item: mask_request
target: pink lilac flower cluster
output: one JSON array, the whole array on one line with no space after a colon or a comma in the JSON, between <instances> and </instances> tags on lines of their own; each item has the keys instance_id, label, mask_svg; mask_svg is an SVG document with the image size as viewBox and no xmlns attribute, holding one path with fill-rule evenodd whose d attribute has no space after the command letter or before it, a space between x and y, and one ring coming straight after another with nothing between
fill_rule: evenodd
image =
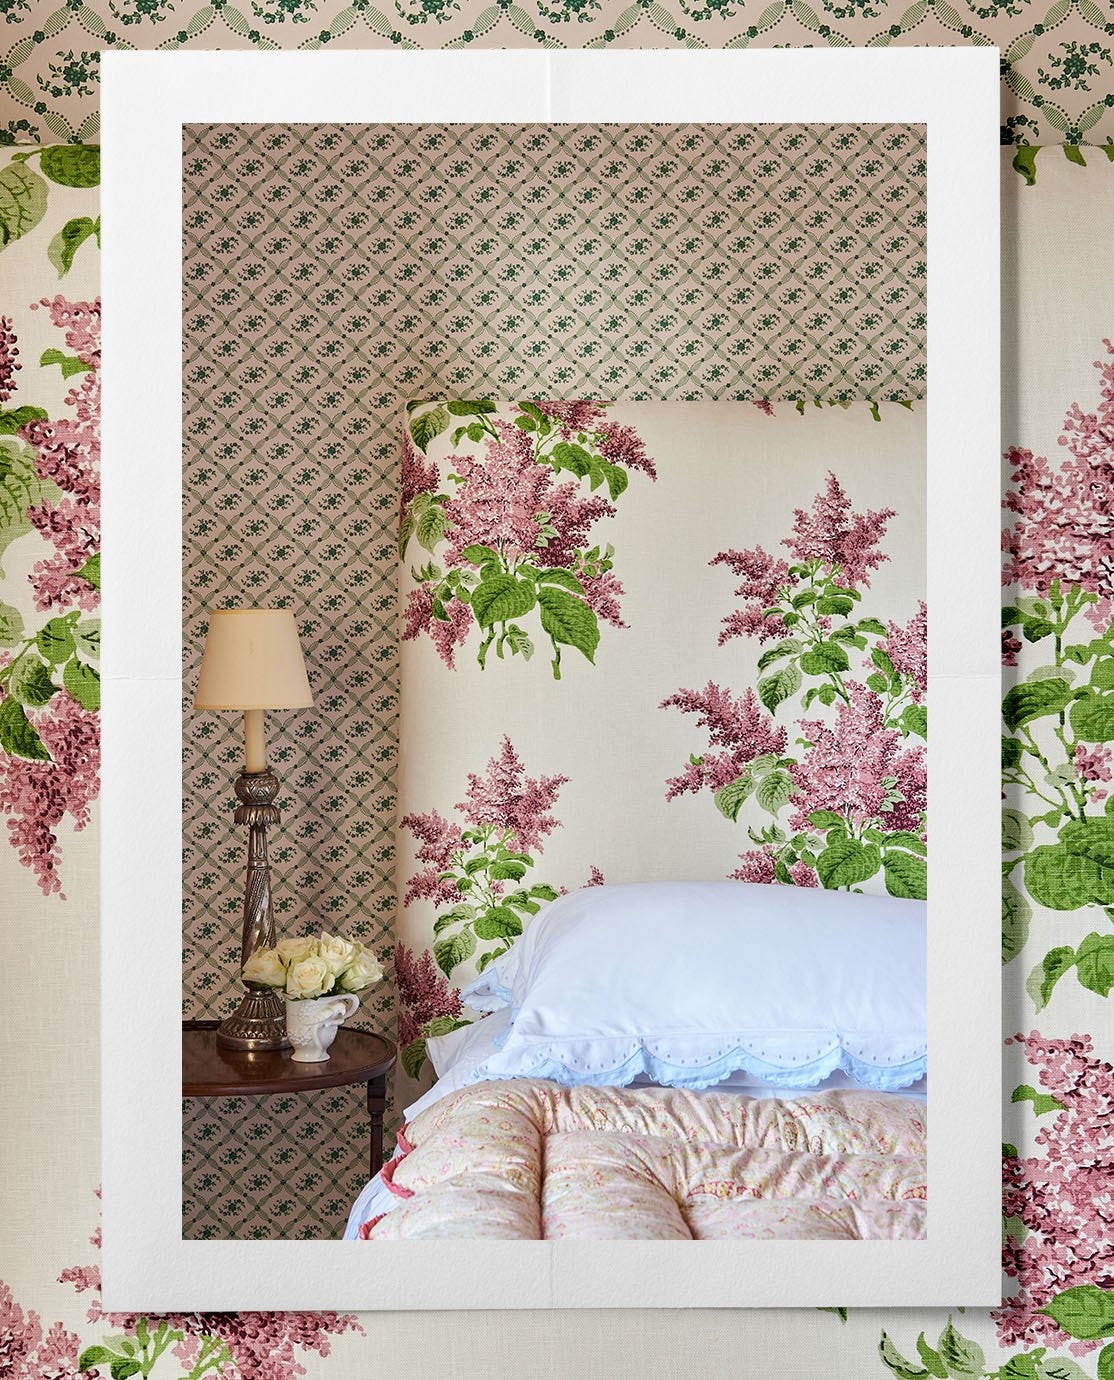
<instances>
[{"instance_id":1,"label":"pink lilac flower cluster","mask_svg":"<svg viewBox=\"0 0 1114 1380\"><path fill-rule=\"evenodd\" d=\"M559 826L559 821L550 812L562 787L570 779L563 775L526 778L523 764L508 737L504 735L499 754L489 760L484 777L469 772L465 800L455 806L473 826L495 825L512 833L514 847L527 854L540 849L544 838Z\"/></svg>"},{"instance_id":2,"label":"pink lilac flower cluster","mask_svg":"<svg viewBox=\"0 0 1114 1380\"><path fill-rule=\"evenodd\" d=\"M921 814L927 807L926 749L922 746L901 749L899 730L884 727L882 699L857 681L846 682L850 703L839 705L833 727L820 720L800 720L800 728L811 744L800 763L788 769L795 788L792 801L795 807L791 822L793 829L807 829L809 813L819 810L837 811L857 827L880 818L887 829L922 832ZM896 778L895 790L903 797L887 809L887 778Z\"/></svg>"},{"instance_id":3,"label":"pink lilac flower cluster","mask_svg":"<svg viewBox=\"0 0 1114 1380\"><path fill-rule=\"evenodd\" d=\"M0 402L6 402L11 398L16 386L15 374L23 367L18 358L17 338L14 332L12 319L8 317L0 317Z\"/></svg>"},{"instance_id":4,"label":"pink lilac flower cluster","mask_svg":"<svg viewBox=\"0 0 1114 1380\"><path fill-rule=\"evenodd\" d=\"M777 852L771 846L767 845L760 848L746 851L740 855L741 867L730 874L732 879L752 883L769 884L776 881ZM803 861L799 860L787 868L793 884L799 887L812 888L820 887L816 870Z\"/></svg>"},{"instance_id":5,"label":"pink lilac flower cluster","mask_svg":"<svg viewBox=\"0 0 1114 1380\"><path fill-rule=\"evenodd\" d=\"M1083 743L1076 743L1073 755L1073 765L1080 780L1087 783L1109 783L1114 777L1114 752L1109 746L1099 744L1089 747ZM1095 787L1090 792L1091 800L1098 801L1105 799L1109 793L1107 790Z\"/></svg>"},{"instance_id":6,"label":"pink lilac flower cluster","mask_svg":"<svg viewBox=\"0 0 1114 1380\"><path fill-rule=\"evenodd\" d=\"M459 1017L462 1010L460 994L438 969L429 951L425 949L420 956L400 942L395 949L395 974L400 1003L400 1044L405 1047L418 1038L427 1022L439 1016Z\"/></svg>"},{"instance_id":7,"label":"pink lilac flower cluster","mask_svg":"<svg viewBox=\"0 0 1114 1380\"><path fill-rule=\"evenodd\" d=\"M927 687L927 616L926 603L922 600L917 611L904 627L891 620L887 622L888 637L878 645L889 657L896 671L907 678L911 684L911 699L918 704L923 703Z\"/></svg>"},{"instance_id":8,"label":"pink lilac flower cluster","mask_svg":"<svg viewBox=\"0 0 1114 1380\"><path fill-rule=\"evenodd\" d=\"M1003 1215L1021 1220L1028 1232L1008 1234L1002 1247L1005 1274L1018 1282L1018 1290L993 1313L1002 1345L1033 1344L1061 1347L1070 1341L1051 1318L1040 1312L1057 1293L1086 1284L1114 1290L1114 1069L1110 1062L1095 1057L1091 1037L1075 1035L1068 1039L1047 1039L1035 1032L1014 1037L1037 1070L1042 1088L1062 1105L1062 1110L1043 1116L1034 1140L1044 1153L1036 1157L1006 1156L1003 1161ZM1079 1355L1106 1344L1107 1337L1089 1341L1072 1341L1069 1349Z\"/></svg>"},{"instance_id":9,"label":"pink lilac flower cluster","mask_svg":"<svg viewBox=\"0 0 1114 1380\"><path fill-rule=\"evenodd\" d=\"M777 725L761 708L753 690L748 687L738 699L710 680L702 691L682 689L662 701L660 708L676 707L683 712L697 715L698 724L708 731L712 746L723 751L706 753L700 762L689 762L682 773L668 779L666 799L670 800L686 792L698 793L706 788L714 792L738 778L752 759L767 754L781 755L785 751L787 736L785 728Z\"/></svg>"},{"instance_id":10,"label":"pink lilac flower cluster","mask_svg":"<svg viewBox=\"0 0 1114 1380\"><path fill-rule=\"evenodd\" d=\"M712 566L725 565L743 581L735 590L735 596L750 601L724 618L718 641L721 646L732 638L755 636L762 642L786 636L789 630L779 614L766 615L766 610L777 603L789 583L789 565L784 559L772 556L759 547L737 551L731 549L719 553L708 563Z\"/></svg>"},{"instance_id":11,"label":"pink lilac flower cluster","mask_svg":"<svg viewBox=\"0 0 1114 1380\"><path fill-rule=\"evenodd\" d=\"M858 513L851 512L851 503L833 472L828 472L825 492L814 496L811 512L795 508L793 534L782 542L798 562L822 561L831 569L838 568L842 573L842 581L847 588L870 587L870 573L890 558L876 546L886 533L889 521L897 512L889 508Z\"/></svg>"},{"instance_id":12,"label":"pink lilac flower cluster","mask_svg":"<svg viewBox=\"0 0 1114 1380\"><path fill-rule=\"evenodd\" d=\"M536 553L540 513L550 511L547 499L554 471L534 463L531 436L508 422L497 419L491 422L499 437L487 439L482 457L455 454L450 460L453 470L464 480L444 508L448 522L444 562L452 568L461 564L461 550L472 544L479 543L501 552L510 562Z\"/></svg>"},{"instance_id":13,"label":"pink lilac flower cluster","mask_svg":"<svg viewBox=\"0 0 1114 1380\"><path fill-rule=\"evenodd\" d=\"M412 500L419 492L436 491L440 478L438 468L434 462L427 462L412 442L408 433L404 433L402 442L400 511L404 514Z\"/></svg>"},{"instance_id":14,"label":"pink lilac flower cluster","mask_svg":"<svg viewBox=\"0 0 1114 1380\"><path fill-rule=\"evenodd\" d=\"M488 761L484 776L469 773L465 799L454 806L473 827L493 826L510 833L509 846L526 854L541 849L544 838L560 824L550 812L567 777L562 775L526 778L524 766L508 737L503 737L499 753ZM466 849L461 837L461 827L444 819L437 810L422 814L410 813L401 820L401 827L409 829L418 841L417 858L426 865L410 879L403 903L408 905L415 899L428 899L437 907L461 899L454 881L440 879L450 866L453 853Z\"/></svg>"},{"instance_id":15,"label":"pink lilac flower cluster","mask_svg":"<svg viewBox=\"0 0 1114 1380\"><path fill-rule=\"evenodd\" d=\"M1047 596L1052 580L1098 594L1098 602L1087 606L1085 616L1100 630L1109 624L1114 603L1114 361L1095 361L1100 373L1100 402L1095 412L1085 413L1074 403L1067 413L1059 442L1071 454L1054 469L1047 459L1017 446L1006 451L1014 487L1006 496L1002 505L1018 519L1002 532L1002 583ZM1105 340L1107 352L1114 357L1114 344Z\"/></svg>"},{"instance_id":16,"label":"pink lilac flower cluster","mask_svg":"<svg viewBox=\"0 0 1114 1380\"><path fill-rule=\"evenodd\" d=\"M408 591L402 640L413 640L425 631L429 634L442 661L450 670L455 668L456 649L464 644L473 625L473 617L469 606L454 597L445 605L446 619L438 619L433 617L433 590L424 584Z\"/></svg>"},{"instance_id":17,"label":"pink lilac flower cluster","mask_svg":"<svg viewBox=\"0 0 1114 1380\"><path fill-rule=\"evenodd\" d=\"M35 716L34 725L52 760L38 761L0 754L0 811L6 814L10 842L17 850L22 864L33 869L44 897L57 892L62 900L57 828L66 813L72 817L76 831L84 828L90 819L90 805L98 795L100 755L98 717L80 706L63 689L54 696L47 707Z\"/></svg>"},{"instance_id":18,"label":"pink lilac flower cluster","mask_svg":"<svg viewBox=\"0 0 1114 1380\"><path fill-rule=\"evenodd\" d=\"M76 607L90 612L99 605L99 594L92 584L76 574L100 548L99 428L100 424L100 301L72 303L59 295L52 301L44 298L40 305L48 309L54 325L66 330L66 344L89 369L66 395L65 404L75 412L71 419L29 421L19 435L35 449L35 468L41 478L53 481L63 492L58 501L40 504L27 511L32 525L54 548L56 554L35 564L30 575L35 605L39 610Z\"/></svg>"}]
</instances>

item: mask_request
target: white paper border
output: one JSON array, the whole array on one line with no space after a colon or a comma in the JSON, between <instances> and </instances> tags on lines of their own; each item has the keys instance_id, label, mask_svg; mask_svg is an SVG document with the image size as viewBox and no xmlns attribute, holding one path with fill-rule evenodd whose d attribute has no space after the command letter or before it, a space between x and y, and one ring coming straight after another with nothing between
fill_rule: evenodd
<instances>
[{"instance_id":1,"label":"white paper border","mask_svg":"<svg viewBox=\"0 0 1114 1380\"><path fill-rule=\"evenodd\" d=\"M119 53L103 54L104 386L104 634L102 926L103 1305L107 1311L734 1306L992 1306L1000 1301L999 695L999 574L998 50L990 48L877 50L517 52ZM929 937L929 1044L932 1052L929 1235L926 1242L582 1243L197 1242L181 1240L180 965L181 935L181 126L189 122L902 122L928 125L929 553L932 856Z\"/></svg>"}]
</instances>

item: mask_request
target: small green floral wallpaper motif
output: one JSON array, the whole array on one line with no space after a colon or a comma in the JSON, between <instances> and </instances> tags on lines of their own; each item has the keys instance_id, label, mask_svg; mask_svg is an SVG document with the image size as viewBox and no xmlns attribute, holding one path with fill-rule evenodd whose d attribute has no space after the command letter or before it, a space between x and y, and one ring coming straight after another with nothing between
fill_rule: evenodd
<instances>
[{"instance_id":1,"label":"small green floral wallpaper motif","mask_svg":"<svg viewBox=\"0 0 1114 1380\"><path fill-rule=\"evenodd\" d=\"M99 50L402 48L500 47L505 48L700 48L994 45L1001 49L1002 142L1024 146L1110 144L1114 137L1114 10L1107 0L994 0L776 0L493 0L149 0L61 0L0 0L0 142L95 140L99 129Z\"/></svg>"}]
</instances>

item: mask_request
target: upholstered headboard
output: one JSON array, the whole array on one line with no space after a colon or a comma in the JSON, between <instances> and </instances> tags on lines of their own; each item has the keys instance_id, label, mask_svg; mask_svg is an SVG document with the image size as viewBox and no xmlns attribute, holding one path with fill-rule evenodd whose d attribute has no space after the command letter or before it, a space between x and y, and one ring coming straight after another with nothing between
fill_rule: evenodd
<instances>
[{"instance_id":1,"label":"upholstered headboard","mask_svg":"<svg viewBox=\"0 0 1114 1380\"><path fill-rule=\"evenodd\" d=\"M924 896L926 879L925 508L924 417L899 406L796 409L790 404L425 401L409 404L405 421L400 539L402 618L398 969L404 1046L462 1016L456 990L509 944L555 891L591 883L666 878L753 880Z\"/></svg>"}]
</instances>

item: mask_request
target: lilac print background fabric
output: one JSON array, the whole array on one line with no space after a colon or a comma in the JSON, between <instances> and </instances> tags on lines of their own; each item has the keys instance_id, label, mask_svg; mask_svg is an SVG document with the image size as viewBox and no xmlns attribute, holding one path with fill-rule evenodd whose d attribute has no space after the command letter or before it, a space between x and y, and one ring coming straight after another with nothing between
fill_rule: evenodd
<instances>
[{"instance_id":1,"label":"lilac print background fabric","mask_svg":"<svg viewBox=\"0 0 1114 1380\"><path fill-rule=\"evenodd\" d=\"M407 418L400 545L405 619L401 668L399 942L420 971L462 985L511 947L533 914L561 889L606 881L726 878L924 898L928 888L924 429L921 415L884 403L877 422L865 405L824 413L771 405L451 401L413 406ZM439 987L442 1004L420 1033L438 1034L465 1018L450 987ZM433 1001L427 983L413 1004L405 986L399 992L408 1034ZM402 1042L407 1072L419 1071L423 1045Z\"/></svg>"},{"instance_id":2,"label":"lilac print background fabric","mask_svg":"<svg viewBox=\"0 0 1114 1380\"><path fill-rule=\"evenodd\" d=\"M3 808L9 823L1 867L5 945L5 1057L0 1067L7 1129L0 1252L0 1373L34 1379L77 1375L79 1360L104 1373L344 1380L385 1365L510 1376L526 1368L585 1375L691 1369L695 1357L712 1374L736 1374L741 1354L759 1371L822 1370L834 1376L1108 1377L1114 1328L1108 1190L1113 1163L1105 726L1110 592L1101 535L1111 491L1110 355L1106 293L1114 171L1102 147L1110 60L1100 10L1073 6L1068 17L918 8L901 17L917 41L998 41L1004 50L1006 908L1004 918L1003 1297L995 1311L101 1317L97 1308L96 155L66 141L96 136L94 48L135 44L304 43L301 18L348 42L392 42L391 26L441 41L548 41L514 5L347 29L335 5L71 8L44 22L40 6L9 5L4 117L9 142L0 159ZM344 477L320 485L322 526L347 513L346 548L323 561L346 574L362 605L343 625L361 712L357 754L342 763L364 820L391 815L394 603L369 571L395 571L397 491L378 487L395 462L361 437L357 417L339 451L316 456ZM802 718L835 722L835 703L803 708L802 693L746 714L737 707L748 686L677 676L648 707L670 750L662 753L659 802L664 819L687 809L725 844L709 876L740 867L752 793L731 821L715 796L740 776L758 713L794 731ZM530 885L572 885L591 878L603 851L565 870L562 842L586 815L575 761L536 759L519 733L500 734L446 778L446 791L414 793L414 820L437 809L456 838L496 810L522 825L533 849ZM264 499L247 515L225 509L206 466L223 460L197 420L190 540L244 573L246 592L275 555L272 543L291 542L311 648L337 640L306 555L310 534L285 521L299 485L314 486L273 452L250 484ZM221 999L228 931L234 929L239 843L228 843L224 795L236 747L213 736L188 786L205 803L187 843L187 981L197 1015ZM231 1119L204 1115L194 1130L208 1161L197 1172L218 1190L217 1217L317 1233L331 1212L295 1157L305 1109L281 1112L274 1159L259 1162L260 1187L241 1168L259 1109L235 1108ZM374 827L353 866L344 840L318 843L314 820L328 809L329 783L300 782L305 794L278 865L316 909L357 875L361 896L390 895L392 842ZM627 631L595 611L600 637L595 666L565 643L555 683L547 641L494 667L539 695L606 674L607 658L634 629L633 549L614 540ZM407 1045L431 1019L456 1017L452 981L426 956L430 910L394 960ZM753 601L733 592L765 567L707 566L706 578L722 579L703 640L704 655L768 649L750 630L720 647L721 621ZM336 406L321 373L299 381L276 354L252 387L300 390L283 407L296 427ZM898 713L917 705L914 601L900 613L880 605L885 634L865 632L912 684ZM805 421L785 398L806 397L806 416L841 421L843 410L811 407L837 391L828 377L749 395L772 397L774 426ZM376 405L397 421L396 399L476 394L447 366L436 394L394 361L390 395ZM653 5L621 20L600 11L570 41L585 42L595 23L687 42L667 28ZM569 378L500 377L497 397L571 397ZM242 218L260 214L282 179L272 169L240 176ZM783 507L762 537L768 555L781 558L794 507L808 508L824 477ZM391 905L340 908L339 919L382 946ZM199 397L227 348L215 318L199 334ZM600 536L659 488L637 472ZM857 407L920 395L866 381L851 389ZM779 22L803 25L801 41L841 21L788 6ZM703 41L725 42L727 11L695 15ZM394 996L364 1005L371 1024L395 1030ZM684 373L683 337L644 367ZM333 1146L338 1180L359 1172L346 1146ZM844 481L854 511L886 506ZM408 649L449 673L421 632ZM282 771L301 764L295 738L281 739ZM1086 540L1068 543L1061 521L1078 513ZM736 535L708 543L704 558L743 547ZM593 396L633 396L629 373ZM582 26L568 15L544 21L566 38ZM475 665L479 628L456 655ZM210 568L199 566L195 599L204 604ZM963 616L959 574L954 605L929 617ZM210 253L220 252L219 235L197 228ZM325 1128L345 1106L315 1108ZM665 396L660 374L648 380L648 396ZM197 624L187 622L185 645L197 647ZM881 434L898 411L880 406Z\"/></svg>"}]
</instances>

